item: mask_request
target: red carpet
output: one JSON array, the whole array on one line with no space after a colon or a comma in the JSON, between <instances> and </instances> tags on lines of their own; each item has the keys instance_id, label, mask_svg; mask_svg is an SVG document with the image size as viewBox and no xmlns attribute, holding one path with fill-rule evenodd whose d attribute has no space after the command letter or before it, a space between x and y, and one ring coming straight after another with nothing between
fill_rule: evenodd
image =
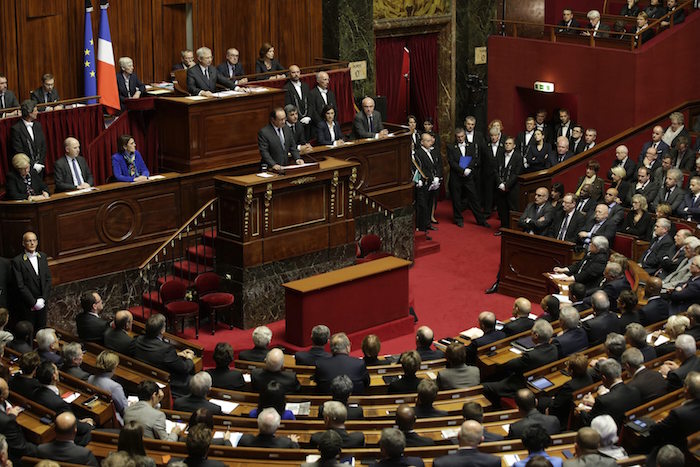
<instances>
[{"instance_id":1,"label":"red carpet","mask_svg":"<svg viewBox=\"0 0 700 467\"><path fill-rule=\"evenodd\" d=\"M490 220L491 230L476 225L470 212L466 212L464 229L452 224L452 208L449 199L439 203L436 215L440 222L438 231L431 233L432 238L440 243L440 252L418 258L410 271L410 291L419 320L415 327L426 325L434 330L436 338L450 336L475 325L478 314L485 310L493 311L502 320L509 318L514 298L498 294L486 295L483 291L491 286L497 274L500 257L500 238L493 235L499 226L496 214ZM227 330L222 325L212 337L207 326L200 331L198 343L206 348L205 365L211 366L211 351L218 342L225 341L230 343L236 351L252 347L251 336L252 330ZM382 342L382 353L397 353L415 346L414 333ZM284 319L268 325L273 333L273 345L284 340ZM183 337L194 339L194 329L188 329ZM541 310L538 304L533 304L533 312L539 314ZM358 345L353 351L353 355L362 355ZM335 332L342 330L330 329Z\"/></svg>"}]
</instances>

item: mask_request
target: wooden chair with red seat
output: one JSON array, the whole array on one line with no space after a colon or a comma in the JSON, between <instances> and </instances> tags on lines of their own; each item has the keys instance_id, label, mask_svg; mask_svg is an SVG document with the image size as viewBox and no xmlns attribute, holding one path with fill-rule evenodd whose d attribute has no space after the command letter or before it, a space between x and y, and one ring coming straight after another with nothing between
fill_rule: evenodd
<instances>
[{"instance_id":1,"label":"wooden chair with red seat","mask_svg":"<svg viewBox=\"0 0 700 467\"><path fill-rule=\"evenodd\" d=\"M195 287L197 291L200 303L203 305L203 312L210 314L211 334L214 336L217 322L217 312L222 312L229 314L234 302L234 296L229 293L219 291L220 277L214 272L209 272L198 275L195 279ZM233 329L232 319L228 315L228 324L230 329Z\"/></svg>"},{"instance_id":2,"label":"wooden chair with red seat","mask_svg":"<svg viewBox=\"0 0 700 467\"><path fill-rule=\"evenodd\" d=\"M358 254L356 260L356 264L363 263L384 257L391 256L390 254L381 250L381 241L380 237L374 234L368 234L361 237L358 246Z\"/></svg>"},{"instance_id":3,"label":"wooden chair with red seat","mask_svg":"<svg viewBox=\"0 0 700 467\"><path fill-rule=\"evenodd\" d=\"M184 332L184 321L187 319L194 319L196 337L198 340L199 320L199 303L185 300L187 289L186 283L176 280L164 282L160 289L160 295L164 308L166 317L172 325L172 329L176 328L178 321L182 321L182 332Z\"/></svg>"}]
</instances>

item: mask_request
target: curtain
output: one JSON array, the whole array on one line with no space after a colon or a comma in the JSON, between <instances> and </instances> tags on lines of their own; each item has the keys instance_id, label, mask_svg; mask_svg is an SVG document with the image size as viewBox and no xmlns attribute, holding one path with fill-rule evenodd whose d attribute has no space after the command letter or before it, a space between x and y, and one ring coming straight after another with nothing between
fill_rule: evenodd
<instances>
[{"instance_id":1,"label":"curtain","mask_svg":"<svg viewBox=\"0 0 700 467\"><path fill-rule=\"evenodd\" d=\"M406 44L410 52L410 90L411 98L410 107L420 119L432 118L435 126L435 131L439 131L437 117L437 98L438 84L437 61L438 50L437 45L437 34L425 34L407 37Z\"/></svg>"},{"instance_id":2,"label":"curtain","mask_svg":"<svg viewBox=\"0 0 700 467\"><path fill-rule=\"evenodd\" d=\"M121 134L130 134L129 112L124 112L116 118L108 128L86 148L83 148L83 155L86 159L95 179L95 185L104 184L112 174L111 155L119 151L117 139ZM134 137L138 150L142 155L146 165L153 174L155 171L152 165L155 155L145 152L140 148L139 141Z\"/></svg>"},{"instance_id":3,"label":"curtain","mask_svg":"<svg viewBox=\"0 0 700 467\"><path fill-rule=\"evenodd\" d=\"M399 37L397 38L381 38L376 40L376 85L377 95L386 97L387 103L387 114L385 117L388 122L397 123L404 123L407 115L407 107L406 96L399 92L401 88L401 80L404 79L401 73L404 50L406 43L406 37Z\"/></svg>"}]
</instances>

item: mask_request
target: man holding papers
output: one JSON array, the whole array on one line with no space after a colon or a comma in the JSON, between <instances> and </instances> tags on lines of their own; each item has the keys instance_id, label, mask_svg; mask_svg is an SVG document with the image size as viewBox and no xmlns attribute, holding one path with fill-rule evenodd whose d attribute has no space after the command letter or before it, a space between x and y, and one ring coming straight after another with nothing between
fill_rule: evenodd
<instances>
[{"instance_id":1,"label":"man holding papers","mask_svg":"<svg viewBox=\"0 0 700 467\"><path fill-rule=\"evenodd\" d=\"M270 114L270 124L259 130L258 135L258 145L261 156L261 165L266 166L277 172L282 171L282 166L286 165L290 154L297 164L303 164L304 160L300 156L294 136L289 126L285 124L286 120L286 114L283 108L279 107L274 109Z\"/></svg>"},{"instance_id":2,"label":"man holding papers","mask_svg":"<svg viewBox=\"0 0 700 467\"><path fill-rule=\"evenodd\" d=\"M467 142L465 128L457 128L455 131L456 143L447 147L447 155L451 173L450 182L450 192L452 200L454 221L457 226L463 227L463 218L462 211L468 206L473 212L478 225L489 227L486 221L477 197L474 179L474 173L480 165L480 148L476 142Z\"/></svg>"}]
</instances>

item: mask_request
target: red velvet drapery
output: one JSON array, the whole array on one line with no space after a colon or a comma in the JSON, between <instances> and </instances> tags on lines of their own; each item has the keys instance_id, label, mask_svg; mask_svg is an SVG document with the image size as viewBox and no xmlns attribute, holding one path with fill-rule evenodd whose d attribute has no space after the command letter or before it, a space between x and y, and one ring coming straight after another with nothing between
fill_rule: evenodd
<instances>
[{"instance_id":1,"label":"red velvet drapery","mask_svg":"<svg viewBox=\"0 0 700 467\"><path fill-rule=\"evenodd\" d=\"M376 88L378 96L385 96L387 100L387 108L386 121L394 123L404 123L407 115L408 103L405 93L400 92L401 86L401 81L405 79L401 73L404 50L406 43L406 37L400 37L396 38L381 38L376 40Z\"/></svg>"}]
</instances>

